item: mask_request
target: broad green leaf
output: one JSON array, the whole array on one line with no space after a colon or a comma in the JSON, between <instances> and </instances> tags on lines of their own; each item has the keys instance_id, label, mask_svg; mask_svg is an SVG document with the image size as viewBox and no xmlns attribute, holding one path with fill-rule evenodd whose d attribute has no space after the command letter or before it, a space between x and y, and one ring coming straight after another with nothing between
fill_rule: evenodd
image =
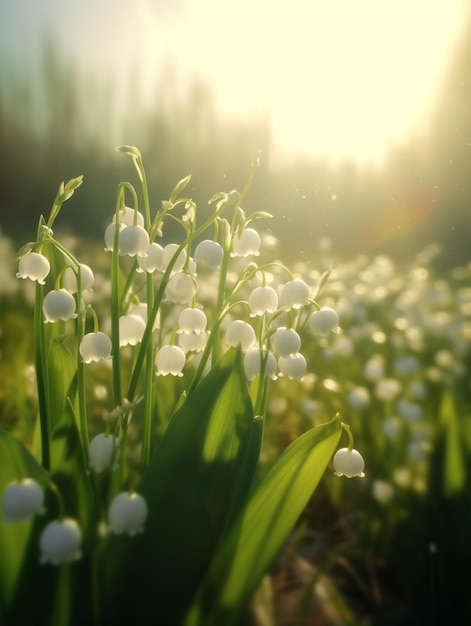
<instances>
[{"instance_id":1,"label":"broad green leaf","mask_svg":"<svg viewBox=\"0 0 471 626\"><path fill-rule=\"evenodd\" d=\"M66 405L67 399L71 394L71 386L74 380L77 368L76 360L64 344L64 337L57 335L56 324L45 324L45 339L47 347L47 359L48 375L47 379L49 388L48 397L49 422L51 429L54 429L57 423L62 417Z\"/></svg>"},{"instance_id":2,"label":"broad green leaf","mask_svg":"<svg viewBox=\"0 0 471 626\"><path fill-rule=\"evenodd\" d=\"M340 417L336 417L328 423L306 432L290 445L253 493L239 519L220 547L202 584L197 599L188 614L184 626L228 626L237 622L265 573L285 541L316 487L325 470L338 443L341 433Z\"/></svg>"},{"instance_id":3,"label":"broad green leaf","mask_svg":"<svg viewBox=\"0 0 471 626\"><path fill-rule=\"evenodd\" d=\"M228 514L235 515L252 483L254 463L249 450L255 450L258 458L258 448L252 444L253 430L259 428L254 421L240 351L230 350L223 358L188 396L171 420L137 491L143 494L148 504L149 514L144 534L134 537L110 537L104 552L106 607L112 618L126 616L138 623L145 622L147 615L154 614L156 623L178 626L209 564L228 521ZM130 606L129 598L137 599Z\"/></svg>"},{"instance_id":4,"label":"broad green leaf","mask_svg":"<svg viewBox=\"0 0 471 626\"><path fill-rule=\"evenodd\" d=\"M9 604L14 590L31 531L32 523L24 521L13 524L4 523L3 515L0 516L0 606ZM7 431L0 429L0 457L1 461L0 484L0 495L12 480L13 481L29 477L44 485L49 479L48 473L40 466L24 446Z\"/></svg>"}]
</instances>

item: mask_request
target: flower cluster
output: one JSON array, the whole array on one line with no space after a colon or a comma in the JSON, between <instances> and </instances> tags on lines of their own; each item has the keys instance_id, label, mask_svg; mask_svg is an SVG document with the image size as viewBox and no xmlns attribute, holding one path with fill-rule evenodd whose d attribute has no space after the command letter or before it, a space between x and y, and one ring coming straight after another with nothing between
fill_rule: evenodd
<instances>
[{"instance_id":1,"label":"flower cluster","mask_svg":"<svg viewBox=\"0 0 471 626\"><path fill-rule=\"evenodd\" d=\"M302 382L309 366L301 351L304 328L321 341L339 330L339 317L334 309L317 303L328 272L314 287L279 261L265 261L261 237L254 224L269 215L262 212L247 215L241 206L244 196L235 191L217 194L210 200L214 212L201 226L196 223L196 204L181 195L189 181L189 177L179 182L168 199L152 215L142 161L136 149L124 148L132 157L142 183L144 211L140 211L137 192L128 182L119 185L115 212L110 218L104 234L105 251L111 255L110 297L105 315L95 293L95 274L89 265L81 262L54 237L52 228L62 204L82 182L80 177L61 187L47 223L41 218L36 242L25 245L19 256L18 277L36 282L36 314L37 370L47 366L44 356L58 336L76 358L76 401L68 401L76 415L89 473L94 481L119 469L102 509L107 511L107 529L113 534L142 532L149 511L145 498L129 488L141 468L148 466L154 429L151 420L161 377L173 377L186 393L195 388L228 349L238 348L242 354L247 384L255 389L254 415L263 415L266 409L268 380L281 377ZM81 520L67 516L58 490L51 481L51 489L58 495L60 516L47 524L40 535L40 562L56 564L79 559L82 551ZM6 521L18 521L44 512L44 490L31 477L11 484L3 495L3 510ZM86 384L107 362L111 371L113 408L103 411L103 428L90 437ZM42 436L43 466L50 469L50 378L44 375L37 380ZM338 475L364 475L358 452L350 449L337 452L334 463ZM165 242L164 227L169 218L181 227L181 241ZM130 449L138 437L139 462L130 470ZM127 195L131 196L133 206L127 206ZM122 388L126 380L128 387L125 393Z\"/></svg>"}]
</instances>

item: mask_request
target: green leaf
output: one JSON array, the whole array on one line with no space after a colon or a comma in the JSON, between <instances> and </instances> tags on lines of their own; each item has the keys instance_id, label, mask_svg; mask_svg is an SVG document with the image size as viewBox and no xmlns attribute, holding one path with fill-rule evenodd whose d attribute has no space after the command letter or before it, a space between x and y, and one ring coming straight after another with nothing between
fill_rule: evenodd
<instances>
[{"instance_id":1,"label":"green leaf","mask_svg":"<svg viewBox=\"0 0 471 626\"><path fill-rule=\"evenodd\" d=\"M228 626L237 622L268 568L284 543L320 480L340 439L341 431L340 418L336 417L328 423L313 429L302 435L290 445L253 493L239 519L220 547L202 584L196 600L187 616L184 626Z\"/></svg>"},{"instance_id":2,"label":"green leaf","mask_svg":"<svg viewBox=\"0 0 471 626\"><path fill-rule=\"evenodd\" d=\"M240 350L230 350L223 358L188 396L171 420L137 491L145 497L149 511L145 533L136 537L110 537L104 551L105 589L105 605L111 616L111 620L126 617L135 623L145 623L148 615L153 614L156 623L178 626L211 560L224 530L230 523L228 516L237 514L252 483L255 464L249 450L254 450L258 459L258 448L252 445L254 422ZM139 599L130 605L129 598Z\"/></svg>"},{"instance_id":3,"label":"green leaf","mask_svg":"<svg viewBox=\"0 0 471 626\"><path fill-rule=\"evenodd\" d=\"M76 375L77 367L76 359L64 344L65 337L58 335L55 324L45 324L45 340L47 347L48 388L48 399L49 421L50 428L53 430L56 424L62 417L66 405L67 399L71 394L71 386Z\"/></svg>"},{"instance_id":4,"label":"green leaf","mask_svg":"<svg viewBox=\"0 0 471 626\"><path fill-rule=\"evenodd\" d=\"M14 524L8 524L4 522L3 515L0 515L0 617L2 605L8 606L13 594L32 528L32 522L18 522ZM0 457L1 461L0 484L0 495L10 482L29 477L44 485L49 479L49 475L36 461L24 446L8 432L0 428Z\"/></svg>"}]
</instances>

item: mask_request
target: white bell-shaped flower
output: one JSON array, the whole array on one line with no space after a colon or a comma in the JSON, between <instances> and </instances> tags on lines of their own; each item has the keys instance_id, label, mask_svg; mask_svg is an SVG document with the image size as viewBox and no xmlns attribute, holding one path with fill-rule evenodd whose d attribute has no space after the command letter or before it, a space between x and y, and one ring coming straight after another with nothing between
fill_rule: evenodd
<instances>
[{"instance_id":1,"label":"white bell-shaped flower","mask_svg":"<svg viewBox=\"0 0 471 626\"><path fill-rule=\"evenodd\" d=\"M276 358L272 352L269 352L268 355L262 354L262 351L258 348L250 348L244 356L244 367L247 378L249 381L253 380L256 376L261 374L262 361L266 356L265 367L263 373L263 375L276 380L276 375L277 363Z\"/></svg>"},{"instance_id":2,"label":"white bell-shaped flower","mask_svg":"<svg viewBox=\"0 0 471 626\"><path fill-rule=\"evenodd\" d=\"M42 307L45 320L43 321L52 323L61 320L66 321L77 317L77 314L75 313L76 303L74 296L65 289L49 291L44 297Z\"/></svg>"},{"instance_id":3,"label":"white bell-shaped flower","mask_svg":"<svg viewBox=\"0 0 471 626\"><path fill-rule=\"evenodd\" d=\"M19 482L16 481L7 486L2 496L2 506L4 521L10 523L29 520L34 514L42 514L45 512L44 503L44 492L40 485L34 480L30 478L26 478Z\"/></svg>"},{"instance_id":4,"label":"white bell-shaped flower","mask_svg":"<svg viewBox=\"0 0 471 626\"><path fill-rule=\"evenodd\" d=\"M278 304L278 294L271 286L260 286L253 289L248 298L248 303L251 309L251 315L252 317L276 311Z\"/></svg>"},{"instance_id":5,"label":"white bell-shaped flower","mask_svg":"<svg viewBox=\"0 0 471 626\"><path fill-rule=\"evenodd\" d=\"M186 353L191 352L201 352L205 348L207 341L207 333L180 333L178 340L178 344L181 349Z\"/></svg>"},{"instance_id":6,"label":"white bell-shaped flower","mask_svg":"<svg viewBox=\"0 0 471 626\"><path fill-rule=\"evenodd\" d=\"M302 279L294 279L284 284L280 293L280 306L287 310L294 309L298 309L307 304L309 300L309 287Z\"/></svg>"},{"instance_id":7,"label":"white bell-shaped flower","mask_svg":"<svg viewBox=\"0 0 471 626\"><path fill-rule=\"evenodd\" d=\"M139 316L143 320L146 325L147 323L147 303L140 303L132 306L129 314ZM160 329L160 310L159 310L154 321L153 330Z\"/></svg>"},{"instance_id":8,"label":"white bell-shaped flower","mask_svg":"<svg viewBox=\"0 0 471 626\"><path fill-rule=\"evenodd\" d=\"M216 270L220 264L223 258L223 248L218 242L206 239L198 243L195 249L194 255L194 259L198 264L201 263L206 264L207 267L213 270Z\"/></svg>"},{"instance_id":9,"label":"white bell-shaped flower","mask_svg":"<svg viewBox=\"0 0 471 626\"><path fill-rule=\"evenodd\" d=\"M119 338L120 346L132 345L133 346L140 342L144 334L146 325L142 318L137 315L131 314L120 316L119 321Z\"/></svg>"},{"instance_id":10,"label":"white bell-shaped flower","mask_svg":"<svg viewBox=\"0 0 471 626\"><path fill-rule=\"evenodd\" d=\"M307 368L306 358L300 353L296 353L285 357L281 355L278 360L278 366L281 375L286 376L291 379L301 380L306 372Z\"/></svg>"},{"instance_id":11,"label":"white bell-shaped flower","mask_svg":"<svg viewBox=\"0 0 471 626\"><path fill-rule=\"evenodd\" d=\"M85 335L82 340L79 347L80 353L83 359L84 363L96 362L110 358L112 346L111 340L107 334L103 332L92 332Z\"/></svg>"},{"instance_id":12,"label":"white bell-shaped flower","mask_svg":"<svg viewBox=\"0 0 471 626\"><path fill-rule=\"evenodd\" d=\"M308 321L310 329L316 334L322 337L327 337L331 331L337 331L339 322L339 318L336 311L329 307L324 307L319 310L313 312L310 316Z\"/></svg>"},{"instance_id":13,"label":"white bell-shaped flower","mask_svg":"<svg viewBox=\"0 0 471 626\"><path fill-rule=\"evenodd\" d=\"M131 226L135 224L140 227L144 227L144 218L142 214L134 209L129 207L125 206L118 211L118 223L127 226ZM116 213L113 216L113 222L116 222Z\"/></svg>"},{"instance_id":14,"label":"white bell-shaped flower","mask_svg":"<svg viewBox=\"0 0 471 626\"><path fill-rule=\"evenodd\" d=\"M157 353L155 359L157 370L156 374L165 376L169 374L180 377L183 376L182 371L183 367L185 366L186 358L184 351L178 346L174 345L165 345Z\"/></svg>"},{"instance_id":15,"label":"white bell-shaped flower","mask_svg":"<svg viewBox=\"0 0 471 626\"><path fill-rule=\"evenodd\" d=\"M113 456L113 454L117 447L119 442L117 438L112 435L102 433L97 435L91 440L89 448L89 453L90 467L97 473L103 472L105 468L109 467Z\"/></svg>"},{"instance_id":16,"label":"white bell-shaped flower","mask_svg":"<svg viewBox=\"0 0 471 626\"><path fill-rule=\"evenodd\" d=\"M347 478L356 477L364 477L365 475L363 471L365 466L364 460L361 454L355 449L350 450L347 448L340 448L335 454L333 458L334 469L337 476L346 476Z\"/></svg>"},{"instance_id":17,"label":"white bell-shaped flower","mask_svg":"<svg viewBox=\"0 0 471 626\"><path fill-rule=\"evenodd\" d=\"M147 248L145 252L145 256L138 256L137 261L138 261L139 271L145 271L149 273L155 272L156 270L161 271L163 268L163 249L161 245L155 242L150 244Z\"/></svg>"},{"instance_id":18,"label":"white bell-shaped flower","mask_svg":"<svg viewBox=\"0 0 471 626\"><path fill-rule=\"evenodd\" d=\"M133 536L144 531L144 524L147 518L148 510L145 499L139 494L135 492L130 493L126 492L122 492L113 499L109 508L108 515L109 529L112 533L117 534L127 533L129 535Z\"/></svg>"},{"instance_id":19,"label":"white bell-shaped flower","mask_svg":"<svg viewBox=\"0 0 471 626\"><path fill-rule=\"evenodd\" d=\"M179 333L194 333L199 334L204 333L207 325L207 318L205 314L201 309L193 308L186 308L181 311L178 320Z\"/></svg>"},{"instance_id":20,"label":"white bell-shaped flower","mask_svg":"<svg viewBox=\"0 0 471 626\"><path fill-rule=\"evenodd\" d=\"M249 324L241 320L233 320L228 326L225 333L225 337L226 341L229 346L235 346L240 345L243 352L247 352L256 342L256 335L253 327Z\"/></svg>"},{"instance_id":21,"label":"white bell-shaped flower","mask_svg":"<svg viewBox=\"0 0 471 626\"><path fill-rule=\"evenodd\" d=\"M294 329L283 327L279 327L271 337L271 347L274 353L282 357L287 357L290 355L298 353L301 346L301 339L298 333Z\"/></svg>"},{"instance_id":22,"label":"white bell-shaped flower","mask_svg":"<svg viewBox=\"0 0 471 626\"><path fill-rule=\"evenodd\" d=\"M119 254L123 256L126 255L133 257L137 255L144 257L149 246L149 236L146 230L141 226L124 226L119 233Z\"/></svg>"},{"instance_id":23,"label":"white bell-shaped flower","mask_svg":"<svg viewBox=\"0 0 471 626\"><path fill-rule=\"evenodd\" d=\"M104 236L105 246L105 251L113 251L114 247L114 243L116 230L120 231L122 229L122 225L118 223L118 224L114 222L109 224L105 230Z\"/></svg>"},{"instance_id":24,"label":"white bell-shaped flower","mask_svg":"<svg viewBox=\"0 0 471 626\"><path fill-rule=\"evenodd\" d=\"M83 263L79 263L79 268L81 283L81 287L82 291L87 291L91 290L94 282L94 274L91 268L87 265ZM73 294L77 292L77 280L76 271L71 267L67 267L63 273L62 282L62 286L68 291Z\"/></svg>"},{"instance_id":25,"label":"white bell-shaped flower","mask_svg":"<svg viewBox=\"0 0 471 626\"><path fill-rule=\"evenodd\" d=\"M39 544L41 553L40 558L40 564L50 563L56 565L77 560L81 557L81 552L80 548L82 539L82 534L79 526L75 520L70 518L63 519L50 522L42 531L39 540Z\"/></svg>"},{"instance_id":26,"label":"white bell-shaped flower","mask_svg":"<svg viewBox=\"0 0 471 626\"><path fill-rule=\"evenodd\" d=\"M16 277L24 279L28 278L33 281L36 281L40 284L44 284L46 278L50 271L50 264L48 260L44 255L34 252L29 252L19 260L18 273L17 271Z\"/></svg>"},{"instance_id":27,"label":"white bell-shaped flower","mask_svg":"<svg viewBox=\"0 0 471 626\"><path fill-rule=\"evenodd\" d=\"M196 293L196 284L194 279L188 274L184 273L180 273L172 276L166 287L165 294L169 301L175 304L182 304L186 305L191 303Z\"/></svg>"},{"instance_id":28,"label":"white bell-shaped flower","mask_svg":"<svg viewBox=\"0 0 471 626\"><path fill-rule=\"evenodd\" d=\"M251 228L245 228L240 235L235 234L233 241L231 256L237 257L258 256L261 243L260 237L257 231Z\"/></svg>"},{"instance_id":29,"label":"white bell-shaped flower","mask_svg":"<svg viewBox=\"0 0 471 626\"><path fill-rule=\"evenodd\" d=\"M170 262L176 253L179 247L179 245L175 243L169 243L163 248L162 259L162 263L163 271L166 270ZM187 258L187 254L184 248L178 255L176 259L175 263L172 268L172 272L180 272L183 268L186 262Z\"/></svg>"}]
</instances>

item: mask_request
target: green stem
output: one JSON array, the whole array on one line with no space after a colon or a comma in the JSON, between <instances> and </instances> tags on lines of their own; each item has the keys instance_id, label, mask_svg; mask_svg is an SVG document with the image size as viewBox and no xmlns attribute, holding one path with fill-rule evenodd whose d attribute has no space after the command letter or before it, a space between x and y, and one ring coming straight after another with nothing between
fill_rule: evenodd
<instances>
[{"instance_id":1,"label":"green stem","mask_svg":"<svg viewBox=\"0 0 471 626\"><path fill-rule=\"evenodd\" d=\"M80 345L85 333L86 313L86 307L81 310L82 302L82 288L80 267L77 268L77 307L78 313L76 326L77 340L77 385L78 405L80 425L80 430L82 441L82 449L88 466L88 451L89 441L86 397L85 380L85 370L83 360L80 353Z\"/></svg>"},{"instance_id":2,"label":"green stem","mask_svg":"<svg viewBox=\"0 0 471 626\"><path fill-rule=\"evenodd\" d=\"M50 469L50 426L48 414L48 378L46 350L44 331L44 323L42 317L42 307L44 292L43 286L38 283L36 285L34 315L34 346L35 364L37 383L41 443L42 465L48 472Z\"/></svg>"},{"instance_id":3,"label":"green stem","mask_svg":"<svg viewBox=\"0 0 471 626\"><path fill-rule=\"evenodd\" d=\"M123 199L124 191L121 186L117 196L116 207L116 226L114 236L112 256L111 279L111 330L112 352L112 370L113 378L114 400L115 406L119 406L122 400L121 383L120 356L119 323L120 309L119 286L119 223L118 218L120 209L123 204Z\"/></svg>"},{"instance_id":4,"label":"green stem","mask_svg":"<svg viewBox=\"0 0 471 626\"><path fill-rule=\"evenodd\" d=\"M149 465L152 434L153 384L154 372L153 368L154 354L154 346L151 333L146 344L146 362L147 366L145 370L144 381L144 422L141 457L141 464L144 469ZM150 230L151 226L151 221L149 197L145 169L141 159L139 159L139 164L141 172L141 179L144 202L145 218L146 229ZM146 292L147 312L151 309L154 303L154 290L153 275L147 272L146 277Z\"/></svg>"}]
</instances>

